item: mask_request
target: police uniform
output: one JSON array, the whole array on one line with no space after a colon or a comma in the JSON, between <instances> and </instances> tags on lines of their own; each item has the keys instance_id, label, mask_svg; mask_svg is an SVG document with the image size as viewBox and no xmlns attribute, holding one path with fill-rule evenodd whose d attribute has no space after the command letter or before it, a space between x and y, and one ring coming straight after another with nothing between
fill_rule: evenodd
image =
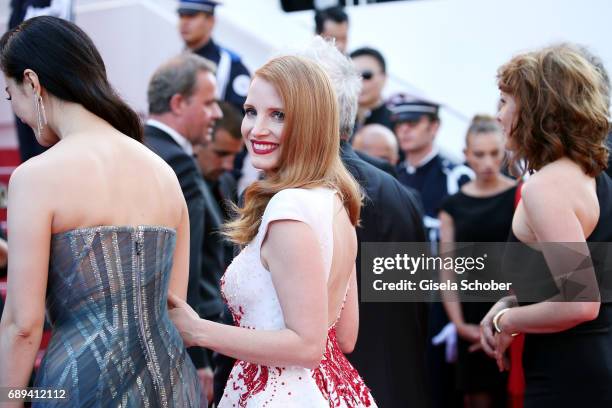
<instances>
[{"instance_id":1,"label":"police uniform","mask_svg":"<svg viewBox=\"0 0 612 408\"><path fill-rule=\"evenodd\" d=\"M397 171L398 180L403 184L416 190L421 194L425 214L424 221L430 241L437 242L439 238L439 226L438 213L442 202L446 197L459 191L459 187L474 177L473 171L465 165L455 163L441 154L435 149L416 166L411 166L407 161L403 161L398 164ZM410 99L403 95L398 95L390 100L389 107L391 114L391 119L394 125L408 121L413 122L418 121L424 115L438 116L439 105L426 101Z\"/></svg>"},{"instance_id":2,"label":"police uniform","mask_svg":"<svg viewBox=\"0 0 612 408\"><path fill-rule=\"evenodd\" d=\"M197 54L213 62L217 65L216 79L217 79L217 98L230 103L242 111L250 83L250 74L238 55L224 47L220 46L211 39L202 47L193 51ZM213 14L215 7L220 3L210 0L184 0L179 3L179 7L177 11L180 13L192 13L203 12Z\"/></svg>"},{"instance_id":3,"label":"police uniform","mask_svg":"<svg viewBox=\"0 0 612 408\"><path fill-rule=\"evenodd\" d=\"M197 54L214 62L217 66L217 99L226 101L237 107L242 111L250 83L250 74L238 55L227 49L219 46L211 39L206 45L199 49L194 51Z\"/></svg>"},{"instance_id":4,"label":"police uniform","mask_svg":"<svg viewBox=\"0 0 612 408\"><path fill-rule=\"evenodd\" d=\"M459 191L460 186L473 178L473 171L466 166L457 164L446 158L441 154L434 150L418 167L411 166L405 162L399 163L397 171L398 179L401 183L414 189L420 192L423 203L425 214L424 222L427 229L430 241L434 242L438 240L439 232L439 228L438 213L442 202L446 197Z\"/></svg>"}]
</instances>

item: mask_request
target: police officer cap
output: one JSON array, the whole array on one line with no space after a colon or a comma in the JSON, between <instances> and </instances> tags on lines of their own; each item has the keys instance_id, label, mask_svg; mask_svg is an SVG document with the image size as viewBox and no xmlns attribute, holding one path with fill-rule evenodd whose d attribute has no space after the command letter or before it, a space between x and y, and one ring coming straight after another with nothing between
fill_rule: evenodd
<instances>
[{"instance_id":1,"label":"police officer cap","mask_svg":"<svg viewBox=\"0 0 612 408\"><path fill-rule=\"evenodd\" d=\"M403 122L411 122L418 121L421 117L426 115L436 117L438 117L439 105L430 101L414 98L403 94L399 94L389 99L387 106L391 113L391 120L394 125Z\"/></svg>"},{"instance_id":2,"label":"police officer cap","mask_svg":"<svg viewBox=\"0 0 612 408\"><path fill-rule=\"evenodd\" d=\"M177 12L180 14L191 15L195 14L199 12L204 12L208 13L213 14L216 6L221 4L220 1L212 0L184 0L179 2L179 4Z\"/></svg>"}]
</instances>

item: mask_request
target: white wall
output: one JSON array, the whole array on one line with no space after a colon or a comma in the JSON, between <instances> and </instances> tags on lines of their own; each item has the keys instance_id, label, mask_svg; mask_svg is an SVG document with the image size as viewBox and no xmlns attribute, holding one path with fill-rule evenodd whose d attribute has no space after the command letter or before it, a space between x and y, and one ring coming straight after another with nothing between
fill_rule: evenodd
<instances>
[{"instance_id":1,"label":"white wall","mask_svg":"<svg viewBox=\"0 0 612 408\"><path fill-rule=\"evenodd\" d=\"M147 112L146 93L148 81L155 69L164 61L182 51L183 45L176 27L177 19L174 12L159 6L153 2L137 0L116 0L95 2L77 7L76 22L92 37L106 64L108 75L113 85L136 110L142 113Z\"/></svg>"},{"instance_id":2,"label":"white wall","mask_svg":"<svg viewBox=\"0 0 612 408\"><path fill-rule=\"evenodd\" d=\"M147 113L146 97L146 90L149 79L156 67L164 61L182 51L183 45L176 28L177 20L173 2L142 0L76 0L76 23L90 35L104 59L110 81L131 106L141 113ZM0 101L0 129L11 129L13 118L9 103ZM15 136L11 132L0 131L0 146L16 145ZM0 75L0 88L5 89L4 78ZM6 15L1 21L8 21ZM11 143L5 139L11 139Z\"/></svg>"},{"instance_id":3,"label":"white wall","mask_svg":"<svg viewBox=\"0 0 612 408\"><path fill-rule=\"evenodd\" d=\"M465 130L470 118L477 113L495 113L498 94L495 78L497 68L518 52L529 50L555 42L570 41L584 44L600 57L612 72L612 48L609 43L612 33L612 0L422 0L385 3L349 8L351 27L349 38L349 50L368 45L377 48L385 55L390 76L386 94L398 91L413 92L444 104L446 108L442 110L442 125L438 139L443 148L457 155L461 154ZM253 35L275 46L304 41L312 33L314 26L312 11L282 14L277 0L226 0L225 14ZM240 51L248 51L250 46L248 36L243 43L230 44ZM263 55L248 61L255 66L262 64L267 56Z\"/></svg>"},{"instance_id":4,"label":"white wall","mask_svg":"<svg viewBox=\"0 0 612 408\"><path fill-rule=\"evenodd\" d=\"M366 45L380 49L387 59L390 77L386 94L400 90L417 93L444 104L439 144L454 154L460 155L468 119L476 113L494 113L497 97L495 75L497 67L518 52L561 41L573 41L588 45L612 70L612 48L608 43L612 35L612 26L609 22L612 11L612 0L422 0L385 3L349 8L351 27L349 45L351 49ZM146 111L146 86L152 72L159 64L183 48L176 29L175 0L76 0L77 23L91 35L105 60L111 81L124 97L140 112ZM279 0L225 0L225 5L218 8L215 35L217 41L241 54L247 66L253 70L262 64L278 49L307 41L314 29L313 12L282 13ZM0 125L13 121L8 103L0 103Z\"/></svg>"}]
</instances>

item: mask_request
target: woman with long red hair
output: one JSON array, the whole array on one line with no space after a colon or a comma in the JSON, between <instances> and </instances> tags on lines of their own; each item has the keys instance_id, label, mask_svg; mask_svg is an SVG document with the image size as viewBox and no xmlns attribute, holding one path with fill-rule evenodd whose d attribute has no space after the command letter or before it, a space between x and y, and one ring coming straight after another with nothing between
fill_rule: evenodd
<instances>
[{"instance_id":1,"label":"woman with long red hair","mask_svg":"<svg viewBox=\"0 0 612 408\"><path fill-rule=\"evenodd\" d=\"M220 403L220 407L372 407L376 405L367 387L342 353L352 351L357 338L358 306L355 261L357 250L355 227L359 219L361 196L358 185L342 164L339 155L339 119L336 96L325 72L314 63L300 57L286 56L271 60L256 72L247 96L242 133L254 166L265 173L265 178L251 185L245 192L245 207L238 210L238 218L226 226L226 235L236 243L245 246L227 270L222 280L222 289L237 327L231 327L200 319L185 302L172 296L171 316L187 344L205 347L237 359Z\"/></svg>"}]
</instances>

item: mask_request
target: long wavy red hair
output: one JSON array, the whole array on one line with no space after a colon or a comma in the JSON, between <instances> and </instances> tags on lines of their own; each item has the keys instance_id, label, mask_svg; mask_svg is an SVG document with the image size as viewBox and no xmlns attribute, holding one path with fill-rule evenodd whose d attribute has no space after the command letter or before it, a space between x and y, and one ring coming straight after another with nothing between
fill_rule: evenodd
<instances>
[{"instance_id":1,"label":"long wavy red hair","mask_svg":"<svg viewBox=\"0 0 612 408\"><path fill-rule=\"evenodd\" d=\"M245 207L237 209L238 217L224 226L224 234L237 244L244 245L250 242L256 235L266 206L274 194L286 188L303 188L328 187L336 190L342 199L353 226L358 224L362 199L360 187L344 166L339 155L339 113L336 96L327 74L315 63L307 59L295 56L282 56L271 60L255 72L254 76L269 82L275 87L283 103L285 119L279 165L275 171L267 174L265 179L254 183L246 189L244 197Z\"/></svg>"}]
</instances>

